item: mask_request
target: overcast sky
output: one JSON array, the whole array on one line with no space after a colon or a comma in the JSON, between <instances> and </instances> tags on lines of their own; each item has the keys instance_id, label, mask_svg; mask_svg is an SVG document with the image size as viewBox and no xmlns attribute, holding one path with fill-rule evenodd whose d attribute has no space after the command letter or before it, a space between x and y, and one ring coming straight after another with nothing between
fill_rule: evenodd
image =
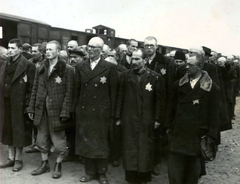
<instances>
[{"instance_id":1,"label":"overcast sky","mask_svg":"<svg viewBox=\"0 0 240 184\"><path fill-rule=\"evenodd\" d=\"M0 12L26 17L42 21L47 23L54 27L58 27L83 31L87 28L91 28L100 24L110 27L116 30L116 36L127 38L134 38L138 40L143 41L146 36L154 36L158 39L158 43L164 45L186 48L197 45L203 45L224 54L231 54L240 55L240 0L117 0L76 0L72 1L66 0L0 0L1 4L0 8Z\"/></svg>"}]
</instances>

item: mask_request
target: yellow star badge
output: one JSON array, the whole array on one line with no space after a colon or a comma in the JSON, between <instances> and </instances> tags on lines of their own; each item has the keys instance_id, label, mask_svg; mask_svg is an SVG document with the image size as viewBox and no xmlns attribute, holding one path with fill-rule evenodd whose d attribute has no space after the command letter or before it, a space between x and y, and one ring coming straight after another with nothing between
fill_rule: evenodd
<instances>
[{"instance_id":1,"label":"yellow star badge","mask_svg":"<svg viewBox=\"0 0 240 184\"><path fill-rule=\"evenodd\" d=\"M27 82L27 76L26 74L23 78L24 82Z\"/></svg>"},{"instance_id":2,"label":"yellow star badge","mask_svg":"<svg viewBox=\"0 0 240 184\"><path fill-rule=\"evenodd\" d=\"M193 105L198 104L199 104L199 100L197 99L198 100L193 100Z\"/></svg>"},{"instance_id":3,"label":"yellow star badge","mask_svg":"<svg viewBox=\"0 0 240 184\"><path fill-rule=\"evenodd\" d=\"M147 84L145 89L149 91L149 92L152 91L152 85L149 83Z\"/></svg>"},{"instance_id":4,"label":"yellow star badge","mask_svg":"<svg viewBox=\"0 0 240 184\"><path fill-rule=\"evenodd\" d=\"M100 78L100 82L103 84L106 83L107 78L104 76Z\"/></svg>"},{"instance_id":5,"label":"yellow star badge","mask_svg":"<svg viewBox=\"0 0 240 184\"><path fill-rule=\"evenodd\" d=\"M59 76L55 78L55 82L60 84L62 81L62 80Z\"/></svg>"},{"instance_id":6,"label":"yellow star badge","mask_svg":"<svg viewBox=\"0 0 240 184\"><path fill-rule=\"evenodd\" d=\"M162 75L165 75L166 73L166 69L164 68L163 67L160 71Z\"/></svg>"}]
</instances>

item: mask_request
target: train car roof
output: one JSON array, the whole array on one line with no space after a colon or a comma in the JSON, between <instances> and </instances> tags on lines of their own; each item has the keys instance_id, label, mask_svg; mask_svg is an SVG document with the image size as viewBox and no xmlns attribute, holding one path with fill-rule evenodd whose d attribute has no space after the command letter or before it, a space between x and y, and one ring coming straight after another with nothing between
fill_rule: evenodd
<instances>
[{"instance_id":1,"label":"train car roof","mask_svg":"<svg viewBox=\"0 0 240 184\"><path fill-rule=\"evenodd\" d=\"M52 26L44 22L32 19L19 16L15 15L14 15L3 13L0 12L0 17L1 19L5 19L18 22L23 21L31 22L40 24L48 26Z\"/></svg>"}]
</instances>

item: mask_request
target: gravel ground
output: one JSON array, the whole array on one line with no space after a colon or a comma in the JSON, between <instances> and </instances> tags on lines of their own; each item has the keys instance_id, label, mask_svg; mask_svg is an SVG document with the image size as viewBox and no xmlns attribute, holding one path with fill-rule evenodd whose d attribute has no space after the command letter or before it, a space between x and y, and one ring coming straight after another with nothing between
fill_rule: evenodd
<instances>
[{"instance_id":1,"label":"gravel ground","mask_svg":"<svg viewBox=\"0 0 240 184\"><path fill-rule=\"evenodd\" d=\"M207 163L207 175L202 177L199 183L204 184L240 184L240 116L240 96L237 99L237 105L235 110L236 118L233 122L233 129L221 133L222 138L222 142L219 146L219 150L217 156L215 160ZM24 153L23 156L24 165L23 169L19 172L13 172L12 168L0 169L0 184L50 184L54 183L59 184L68 184L78 183L80 184L79 180L80 176L84 174L84 169L83 165L79 162L68 162L62 164L62 176L59 180L52 179L52 172L46 173L39 176L31 176L31 171L37 168L41 162L40 155L39 153L35 153L29 154ZM127 184L124 180L124 171L121 166L119 167L113 167L109 164L109 170L107 174L110 184ZM168 180L166 164L166 158L163 158L163 161L161 165L161 176L153 177L152 184L167 184ZM7 147L0 144L0 162L7 158ZM51 154L49 162L50 162L50 167L53 169L56 157L56 154ZM87 184L98 184L97 179L92 181L85 183Z\"/></svg>"}]
</instances>

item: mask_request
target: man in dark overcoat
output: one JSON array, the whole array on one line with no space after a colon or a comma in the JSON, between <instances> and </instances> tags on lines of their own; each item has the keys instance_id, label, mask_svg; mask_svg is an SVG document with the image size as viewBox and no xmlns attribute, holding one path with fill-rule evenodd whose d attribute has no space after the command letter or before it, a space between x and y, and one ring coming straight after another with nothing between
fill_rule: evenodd
<instances>
[{"instance_id":1,"label":"man in dark overcoat","mask_svg":"<svg viewBox=\"0 0 240 184\"><path fill-rule=\"evenodd\" d=\"M211 141L214 141L217 137L219 114L219 109L217 107L219 103L219 93L218 88L211 78L209 77L208 73L202 70L204 63L204 57L200 54L196 54L195 56L191 56L187 61L187 72L184 77L174 83L167 110L166 123L165 125L170 135L169 147L168 168L169 184L197 184L201 169L201 160L200 141L202 136L208 136Z\"/></svg>"},{"instance_id":2,"label":"man in dark overcoat","mask_svg":"<svg viewBox=\"0 0 240 184\"><path fill-rule=\"evenodd\" d=\"M52 175L53 178L56 179L61 177L61 165L63 158L68 152L65 129L67 128L68 124L67 120L70 120L70 115L73 96L74 80L74 68L66 64L66 62L62 60L58 57L59 52L61 48L59 42L55 41L51 41L47 43L46 54L47 59L43 61L40 67L38 67L36 73L32 92L31 96L30 105L28 109L28 116L32 119L34 124L38 129L37 139L36 144L36 148L41 152L42 162L41 166L37 169L32 172L32 175L39 175L50 171L48 160L48 154L50 150L51 142L55 148L59 153L55 165L54 171Z\"/></svg>"},{"instance_id":3,"label":"man in dark overcoat","mask_svg":"<svg viewBox=\"0 0 240 184\"><path fill-rule=\"evenodd\" d=\"M166 99L165 99L167 102L167 94L168 90L167 89L168 78L167 76L175 69L168 69L168 65L167 61L164 56L160 53L158 51L158 43L156 38L152 36L149 36L144 39L144 49L147 55L146 62L146 66L150 69L156 72L161 75L164 83L166 95ZM163 124L161 124L155 131L156 140L155 143L155 158L154 156L155 162L155 166L152 172L152 174L157 175L161 174L160 173L160 166L161 158L163 154L163 146L162 141L164 137L163 131L164 133Z\"/></svg>"},{"instance_id":4,"label":"man in dark overcoat","mask_svg":"<svg viewBox=\"0 0 240 184\"><path fill-rule=\"evenodd\" d=\"M126 44L127 46L128 51L127 52L122 58L120 61L120 64L127 68L128 69L130 69L131 65L131 58L132 52L138 48L138 44L137 40L133 39L129 39Z\"/></svg>"},{"instance_id":5,"label":"man in dark overcoat","mask_svg":"<svg viewBox=\"0 0 240 184\"><path fill-rule=\"evenodd\" d=\"M160 75L144 66L146 56L143 50L139 49L134 51L132 57L132 65L131 69L122 73L120 77L120 85L119 89L116 114L116 118L119 119L116 124L122 124L123 164L125 171L125 180L131 183L146 183L151 181L151 173L154 167L154 149L155 135L154 128L157 128L160 124L164 122L164 111L165 87L162 82Z\"/></svg>"},{"instance_id":6,"label":"man in dark overcoat","mask_svg":"<svg viewBox=\"0 0 240 184\"><path fill-rule=\"evenodd\" d=\"M2 168L14 166L12 171L18 171L22 169L22 148L31 144L31 126L30 122L26 113L26 109L29 104L29 100L33 84L34 77L35 73L35 65L30 62L24 57L22 56L21 51L22 45L20 39L13 39L9 41L8 48L8 60L4 62L0 70L0 141L4 144L9 146L9 152L8 159L4 163L0 165L0 168Z\"/></svg>"},{"instance_id":7,"label":"man in dark overcoat","mask_svg":"<svg viewBox=\"0 0 240 184\"><path fill-rule=\"evenodd\" d=\"M88 51L90 59L75 66L75 87L73 111L76 113L76 154L81 155L84 160L86 175L80 178L80 182L87 182L98 177L100 183L103 184L109 183L106 176L109 153L109 129L110 125L114 120L115 104L117 95L118 77L117 69L115 65L106 61L100 57L101 51L104 43L102 39L98 37L93 37L88 44Z\"/></svg>"}]
</instances>

